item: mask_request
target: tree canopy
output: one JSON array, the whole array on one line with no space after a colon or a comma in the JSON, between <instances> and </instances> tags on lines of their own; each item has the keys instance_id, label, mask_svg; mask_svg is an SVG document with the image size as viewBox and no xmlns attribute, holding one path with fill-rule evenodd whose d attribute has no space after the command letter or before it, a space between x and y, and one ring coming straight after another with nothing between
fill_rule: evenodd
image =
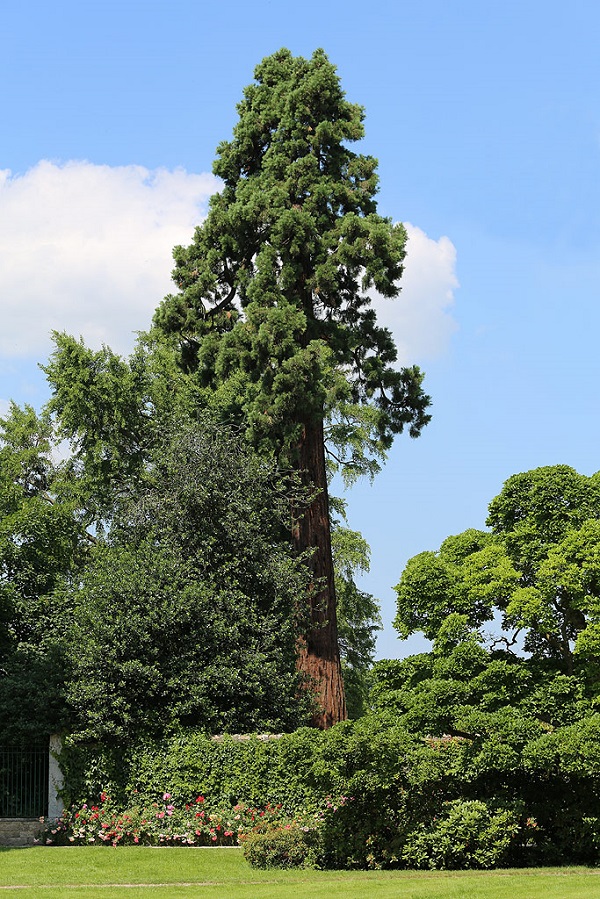
<instances>
[{"instance_id":1,"label":"tree canopy","mask_svg":"<svg viewBox=\"0 0 600 899\"><path fill-rule=\"evenodd\" d=\"M398 609L395 625L403 637L420 629L429 639L437 639L450 631L458 614L471 630L481 633L483 625L498 618L502 629L492 644L513 652L522 640L522 649L568 675L577 670L594 671L600 655L600 476L584 477L565 465L540 468L508 478L500 494L489 504L488 532L470 530L446 540L438 552L424 552L410 560L397 587Z\"/></svg>"},{"instance_id":2,"label":"tree canopy","mask_svg":"<svg viewBox=\"0 0 600 899\"><path fill-rule=\"evenodd\" d=\"M424 552L409 560L396 589L399 604L395 625L402 638L419 631L433 642L432 651L400 661L376 664L374 704L395 709L407 726L422 733L467 735L470 739L491 733L507 733L511 728L526 734L571 725L594 714L600 699L600 649L598 638L600 615L600 499L598 474L586 477L563 465L540 468L510 477L489 507L488 531L469 530L445 540L437 552Z\"/></svg>"},{"instance_id":3,"label":"tree canopy","mask_svg":"<svg viewBox=\"0 0 600 899\"><path fill-rule=\"evenodd\" d=\"M394 369L397 353L390 332L378 326L370 292L374 289L385 298L398 296L407 236L404 227L378 215L375 198L378 187L375 158L354 153L345 145L363 138L364 109L346 100L334 67L321 49L308 61L283 49L256 66L254 83L246 87L232 141L219 143L212 171L224 181L223 190L211 199L209 216L196 230L190 247L176 247L174 278L180 292L167 297L154 315L158 328L178 338L183 366L197 372L199 384L207 389L207 401L229 418L237 416L256 444L266 443L293 455L306 421L327 419L329 442L342 451L345 470L372 466L375 457L389 449L394 435L408 426L414 437L429 419L418 368Z\"/></svg>"},{"instance_id":4,"label":"tree canopy","mask_svg":"<svg viewBox=\"0 0 600 899\"><path fill-rule=\"evenodd\" d=\"M31 407L20 408L12 404L8 415L0 421L0 725L5 742L35 741L47 733L61 730L68 721L65 704L64 681L67 663L65 637L73 610L65 588L76 578L88 553L89 542L71 503L58 500L51 490L57 467L52 458L52 427L47 415L37 415Z\"/></svg>"},{"instance_id":5,"label":"tree canopy","mask_svg":"<svg viewBox=\"0 0 600 899\"><path fill-rule=\"evenodd\" d=\"M68 692L81 736L129 739L190 724L211 732L287 731L304 722L308 713L307 696L302 694L294 660L299 597L306 588L306 568L292 556L281 524L288 506L274 467L248 451L240 440L208 419L175 428L152 452L146 483L120 503L108 539L94 549L92 560L74 591L75 623L70 635L72 673Z\"/></svg>"}]
</instances>

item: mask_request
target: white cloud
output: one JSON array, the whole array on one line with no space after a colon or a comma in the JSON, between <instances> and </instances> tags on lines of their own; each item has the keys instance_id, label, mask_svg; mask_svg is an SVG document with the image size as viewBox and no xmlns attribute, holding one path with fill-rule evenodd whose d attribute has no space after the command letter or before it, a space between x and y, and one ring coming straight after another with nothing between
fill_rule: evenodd
<instances>
[{"instance_id":1,"label":"white cloud","mask_svg":"<svg viewBox=\"0 0 600 899\"><path fill-rule=\"evenodd\" d=\"M456 261L456 249L448 237L443 236L437 241L429 237L419 228L409 223L404 223L408 234L407 254L400 296L391 300L376 295L373 302L377 312L378 322L391 330L398 348L398 356L400 364L409 364L441 355L445 350L451 336L458 327L451 313L454 302L454 290L459 286L455 271Z\"/></svg>"},{"instance_id":2,"label":"white cloud","mask_svg":"<svg viewBox=\"0 0 600 899\"><path fill-rule=\"evenodd\" d=\"M94 348L105 342L118 352L128 352L134 345L136 331L148 328L156 305L171 289L172 247L190 242L194 228L206 213L208 197L220 187L213 175L161 170L150 171L140 166L113 167L73 161L61 166L44 160L22 176L0 171L0 307L2 311L0 355L46 359L50 348L49 333L54 329L82 337ZM402 292L394 301L375 298L379 321L393 331L403 364L442 353L455 326L450 311L457 282L455 274L455 248L447 237L432 241L421 229L408 224L409 243Z\"/></svg>"},{"instance_id":3,"label":"white cloud","mask_svg":"<svg viewBox=\"0 0 600 899\"><path fill-rule=\"evenodd\" d=\"M189 243L194 227L206 213L208 196L218 189L219 182L210 174L191 174L181 170L148 170L140 166L111 167L83 162L70 162L60 166L44 160L23 175L12 177L9 171L0 172L0 305L2 309L0 353L10 356L48 355L50 330L66 330L96 347L104 342L120 352L130 351L135 339L134 331L146 329L159 302L173 287L170 277L173 245Z\"/></svg>"}]
</instances>

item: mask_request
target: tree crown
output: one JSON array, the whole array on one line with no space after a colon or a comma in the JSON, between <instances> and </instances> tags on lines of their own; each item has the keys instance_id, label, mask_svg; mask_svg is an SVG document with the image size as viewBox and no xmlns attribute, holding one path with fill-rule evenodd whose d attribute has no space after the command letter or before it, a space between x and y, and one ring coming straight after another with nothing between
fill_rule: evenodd
<instances>
[{"instance_id":1,"label":"tree crown","mask_svg":"<svg viewBox=\"0 0 600 899\"><path fill-rule=\"evenodd\" d=\"M208 218L196 230L191 246L175 248L174 280L180 292L166 298L155 314L155 325L178 341L184 368L195 373L210 402L228 418L244 422L253 443L281 450L296 440L303 421L326 419L329 423L328 437L340 460L347 451L356 468L373 472L373 459L388 450L394 435L407 427L415 437L430 418L425 412L430 400L421 390L422 375L417 368L395 369L396 349L389 331L378 326L371 302L373 289L388 298L398 295L405 254L406 230L376 213L376 160L350 151L347 144L363 137L363 109L346 101L335 68L320 49L308 61L283 49L262 62L255 70L255 82L245 89L232 139L219 145L213 171L225 182L222 191L212 198Z\"/></svg>"}]
</instances>

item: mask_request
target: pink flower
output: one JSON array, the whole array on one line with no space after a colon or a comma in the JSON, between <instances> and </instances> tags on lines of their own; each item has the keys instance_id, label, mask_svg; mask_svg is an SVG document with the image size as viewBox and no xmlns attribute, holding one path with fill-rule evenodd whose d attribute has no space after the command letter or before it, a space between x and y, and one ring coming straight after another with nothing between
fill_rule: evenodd
<instances>
[{"instance_id":1,"label":"pink flower","mask_svg":"<svg viewBox=\"0 0 600 899\"><path fill-rule=\"evenodd\" d=\"M164 793L163 796L163 801L166 801L172 798L170 793Z\"/></svg>"}]
</instances>

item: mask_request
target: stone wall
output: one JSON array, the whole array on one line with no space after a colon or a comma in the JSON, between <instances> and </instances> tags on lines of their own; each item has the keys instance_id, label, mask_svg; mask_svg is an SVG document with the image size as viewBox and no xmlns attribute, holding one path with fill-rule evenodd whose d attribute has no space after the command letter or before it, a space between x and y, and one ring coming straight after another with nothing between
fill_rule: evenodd
<instances>
[{"instance_id":1,"label":"stone wall","mask_svg":"<svg viewBox=\"0 0 600 899\"><path fill-rule=\"evenodd\" d=\"M7 818L2 818L0 821L0 845L5 846L24 846L31 845L40 837L41 824L38 818L29 819Z\"/></svg>"}]
</instances>

